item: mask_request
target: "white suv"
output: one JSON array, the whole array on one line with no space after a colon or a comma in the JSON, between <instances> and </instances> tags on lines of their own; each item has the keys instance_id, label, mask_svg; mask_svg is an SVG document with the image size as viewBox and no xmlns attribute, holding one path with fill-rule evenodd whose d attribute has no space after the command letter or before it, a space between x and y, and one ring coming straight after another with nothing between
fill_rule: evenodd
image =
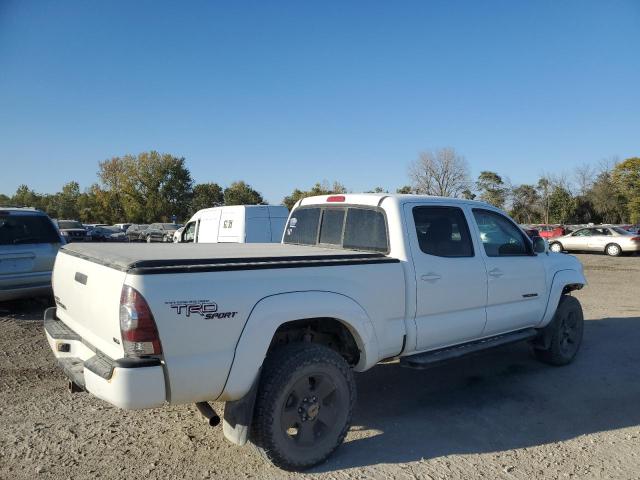
<instances>
[{"instance_id":1,"label":"white suv","mask_svg":"<svg viewBox=\"0 0 640 480\"><path fill-rule=\"evenodd\" d=\"M0 302L20 298L51 294L51 277L54 261L59 248L64 242L54 224L46 214L38 210L31 208L0 207Z\"/></svg>"}]
</instances>

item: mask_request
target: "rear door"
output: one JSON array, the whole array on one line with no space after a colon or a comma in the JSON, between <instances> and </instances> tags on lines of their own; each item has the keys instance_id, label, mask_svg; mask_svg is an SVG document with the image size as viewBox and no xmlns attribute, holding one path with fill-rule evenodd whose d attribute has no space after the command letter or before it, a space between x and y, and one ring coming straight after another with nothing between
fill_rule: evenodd
<instances>
[{"instance_id":1,"label":"rear door","mask_svg":"<svg viewBox=\"0 0 640 480\"><path fill-rule=\"evenodd\" d=\"M487 321L483 336L488 336L537 325L542 318L546 305L546 276L542 258L534 253L531 243L523 232L507 217L498 212L479 208L472 209L475 222L474 228L482 246L481 254L484 259L488 276Z\"/></svg>"},{"instance_id":2,"label":"rear door","mask_svg":"<svg viewBox=\"0 0 640 480\"><path fill-rule=\"evenodd\" d=\"M597 228L591 228L591 234L588 238L588 242L587 245L589 250L596 251L604 251L606 245L612 241L613 235L611 231L607 228L603 227Z\"/></svg>"},{"instance_id":3,"label":"rear door","mask_svg":"<svg viewBox=\"0 0 640 480\"><path fill-rule=\"evenodd\" d=\"M409 237L416 275L417 293L416 306L417 350L426 350L463 342L480 337L486 322L487 276L484 261L474 246L465 212L461 207L408 204L404 206L409 232Z\"/></svg>"}]
</instances>

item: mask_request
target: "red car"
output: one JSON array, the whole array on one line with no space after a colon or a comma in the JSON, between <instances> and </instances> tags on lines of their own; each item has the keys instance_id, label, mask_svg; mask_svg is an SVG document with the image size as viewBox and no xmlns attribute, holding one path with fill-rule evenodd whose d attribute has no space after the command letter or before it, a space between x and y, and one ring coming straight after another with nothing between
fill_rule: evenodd
<instances>
[{"instance_id":1,"label":"red car","mask_svg":"<svg viewBox=\"0 0 640 480\"><path fill-rule=\"evenodd\" d=\"M540 236L546 239L553 238L565 235L567 232L565 228L560 225L539 225L535 228L537 228Z\"/></svg>"}]
</instances>

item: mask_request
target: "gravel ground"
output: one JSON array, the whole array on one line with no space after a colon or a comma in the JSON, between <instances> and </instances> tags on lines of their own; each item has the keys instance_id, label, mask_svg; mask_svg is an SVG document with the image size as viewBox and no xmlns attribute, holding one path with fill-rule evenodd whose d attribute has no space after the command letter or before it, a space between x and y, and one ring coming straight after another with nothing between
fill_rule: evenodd
<instances>
[{"instance_id":1,"label":"gravel ground","mask_svg":"<svg viewBox=\"0 0 640 480\"><path fill-rule=\"evenodd\" d=\"M509 346L487 354L426 371L403 370L395 364L382 365L357 376L359 399L354 421L345 443L326 463L303 475L285 473L264 462L250 446L238 448L225 441L220 428L208 427L192 405L145 411L121 411L84 393L71 396L65 389L66 383L46 343L41 324L44 302L28 301L0 304L0 479L61 478L323 478L461 479L598 478L640 479L640 257L611 258L600 255L580 255L590 285L578 293L587 319L583 347L575 363L559 369L538 364L524 345Z\"/></svg>"}]
</instances>

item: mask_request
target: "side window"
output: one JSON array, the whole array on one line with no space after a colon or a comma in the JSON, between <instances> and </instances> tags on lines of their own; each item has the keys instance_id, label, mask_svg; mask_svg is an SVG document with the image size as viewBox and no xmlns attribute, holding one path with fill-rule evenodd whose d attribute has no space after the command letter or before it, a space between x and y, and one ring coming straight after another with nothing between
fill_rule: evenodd
<instances>
[{"instance_id":1,"label":"side window","mask_svg":"<svg viewBox=\"0 0 640 480\"><path fill-rule=\"evenodd\" d=\"M587 236L591 236L591 231L588 229L581 229L583 230L579 230L573 234L573 236L582 237Z\"/></svg>"},{"instance_id":2,"label":"side window","mask_svg":"<svg viewBox=\"0 0 640 480\"><path fill-rule=\"evenodd\" d=\"M323 212L320 230L320 236L319 243L322 244L341 245L342 239L342 234L345 211L344 209L325 209Z\"/></svg>"},{"instance_id":3,"label":"side window","mask_svg":"<svg viewBox=\"0 0 640 480\"><path fill-rule=\"evenodd\" d=\"M318 226L321 212L320 208L301 208L294 211L285 229L284 239L284 243L315 245L317 240Z\"/></svg>"},{"instance_id":4,"label":"side window","mask_svg":"<svg viewBox=\"0 0 640 480\"><path fill-rule=\"evenodd\" d=\"M419 246L424 253L431 255L443 257L472 257L474 253L468 226L464 214L461 209L456 207L425 206L413 208L413 214Z\"/></svg>"},{"instance_id":5,"label":"side window","mask_svg":"<svg viewBox=\"0 0 640 480\"><path fill-rule=\"evenodd\" d=\"M480 237L487 255L491 257L505 256L530 255L530 247L523 234L511 221L502 215L494 212L480 209L473 209L473 213L480 232Z\"/></svg>"},{"instance_id":6,"label":"side window","mask_svg":"<svg viewBox=\"0 0 640 480\"><path fill-rule=\"evenodd\" d=\"M343 247L348 249L367 250L386 253L389 249L388 243L386 223L384 216L380 211L368 209L356 208L349 208L345 224Z\"/></svg>"},{"instance_id":7,"label":"side window","mask_svg":"<svg viewBox=\"0 0 640 480\"><path fill-rule=\"evenodd\" d=\"M183 232L182 237L182 241L190 243L190 242L194 242L195 238L196 224L196 222L191 222L186 225Z\"/></svg>"}]
</instances>

